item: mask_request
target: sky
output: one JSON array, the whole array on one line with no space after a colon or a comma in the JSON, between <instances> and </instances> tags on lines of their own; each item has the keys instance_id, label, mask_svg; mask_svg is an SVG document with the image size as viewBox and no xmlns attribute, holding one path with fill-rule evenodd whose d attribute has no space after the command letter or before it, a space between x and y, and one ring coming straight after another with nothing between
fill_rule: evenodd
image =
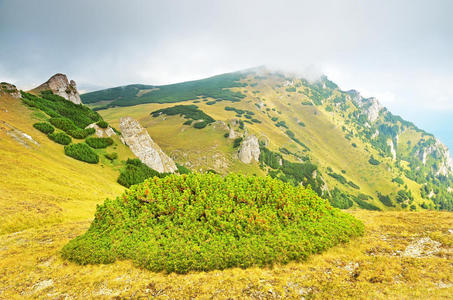
<instances>
[{"instance_id":1,"label":"sky","mask_svg":"<svg viewBox=\"0 0 453 300\"><path fill-rule=\"evenodd\" d=\"M390 110L438 137L453 150L453 20L453 1L446 0L374 1L359 0L301 1L194 0L188 1L117 1L111 0L91 1L42 0L38 1L0 0L0 81L10 82L25 90L40 84L57 72L64 73L76 81L80 91L89 91L132 83L163 84L203 78L211 75L264 65L279 70L298 73L307 77L324 73L344 90L355 89L367 97L375 96Z\"/></svg>"}]
</instances>

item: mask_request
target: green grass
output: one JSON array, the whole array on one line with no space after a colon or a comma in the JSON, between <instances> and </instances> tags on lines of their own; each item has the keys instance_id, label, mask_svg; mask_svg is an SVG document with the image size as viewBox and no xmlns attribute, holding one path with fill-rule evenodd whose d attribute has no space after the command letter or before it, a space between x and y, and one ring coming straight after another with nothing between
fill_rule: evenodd
<instances>
[{"instance_id":1,"label":"green grass","mask_svg":"<svg viewBox=\"0 0 453 300\"><path fill-rule=\"evenodd\" d=\"M304 260L312 254L321 252L339 243L347 242L352 237L363 234L363 224L351 216L331 207L327 201L321 199L311 190L286 184L276 179L230 174L225 177L209 174L171 175L164 178L153 178L133 187L120 197L114 200L108 200L98 209L90 229L83 235L73 240L62 249L63 257L81 264L110 263L118 259L131 259L138 265L150 270L183 273L193 270L203 271L235 267L268 266L273 264Z\"/></svg>"},{"instance_id":2,"label":"green grass","mask_svg":"<svg viewBox=\"0 0 453 300\"><path fill-rule=\"evenodd\" d=\"M180 83L161 86L146 86L134 85L93 92L81 95L81 98L84 103L93 103L108 100L114 100L106 106L108 107L121 106L128 106L149 103L171 103L198 99L198 97L209 97L218 100L225 100L234 102L238 102L246 96L243 93L231 91L230 88L245 86L240 81L243 76L241 73L230 73L220 75L205 79ZM150 88L150 91L141 94L139 90L145 90Z\"/></svg>"}]
</instances>

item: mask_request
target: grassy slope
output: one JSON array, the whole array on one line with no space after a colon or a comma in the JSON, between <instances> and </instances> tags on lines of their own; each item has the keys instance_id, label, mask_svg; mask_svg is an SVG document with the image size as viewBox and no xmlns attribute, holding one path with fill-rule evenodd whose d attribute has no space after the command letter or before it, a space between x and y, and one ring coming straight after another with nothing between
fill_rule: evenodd
<instances>
[{"instance_id":1,"label":"grassy slope","mask_svg":"<svg viewBox=\"0 0 453 300\"><path fill-rule=\"evenodd\" d=\"M64 220L77 220L91 218L94 212L94 205L108 197L113 197L124 189L116 183L119 165L114 166L102 156L99 165L91 165L75 160L64 155L62 146L54 143L31 125L42 117L41 113L34 112L21 104L20 100L3 97L0 100L0 119L33 137L40 145L27 148L17 142L5 133L10 128L2 122L0 133L0 175L2 179L0 185L0 199L2 219L0 226L0 234L22 230L44 224L60 223ZM118 144L115 150L111 147L108 151L116 151L123 157L132 156L128 148ZM106 150L99 150L100 154ZM119 142L115 137L115 143Z\"/></svg>"},{"instance_id":2,"label":"grassy slope","mask_svg":"<svg viewBox=\"0 0 453 300\"><path fill-rule=\"evenodd\" d=\"M393 168L389 168L392 164L391 160L379 158L384 162L377 166L371 165L368 161L371 154L378 158L378 153L361 141L355 138L350 141L346 139L341 129L345 120L332 113L325 111L324 107L302 105L301 102L308 99L303 94L292 92L286 92L285 87L276 87L283 82L280 77L272 76L258 80L251 74L241 82L247 82L250 86L242 88L234 88L233 91L239 91L248 96L240 102L234 103L227 101L218 102L213 105L208 105L203 102L186 101L181 104L195 104L206 113L217 120L227 121L235 118L236 113L232 111L225 111L224 106L232 106L239 109L251 110L255 113L254 117L262 121L261 124L245 124L250 132L254 133L259 137L266 137L270 142L269 148L275 152L281 147L285 147L294 152L302 153L303 148L291 140L285 133L286 129L276 127L270 117L278 117L279 121L283 120L299 139L312 150L308 153L313 162L319 166L330 188L337 186L356 195L358 191L347 185L342 185L334 179L327 175L327 167L331 168L340 175L342 170L346 171L345 177L361 187L360 192L374 197L372 203L384 209L395 209L386 207L377 200L376 190L383 194L396 193L400 187L390 181L399 174ZM231 146L231 142L222 137L226 130L208 128L201 130L194 129L182 125L184 119L178 117L152 118L149 113L162 108L173 106L176 104L159 104L154 103L127 107L117 107L99 111L103 118L118 127L119 118L126 115L131 116L139 120L141 124L147 128L152 138L168 153L176 153L180 151L189 154L191 159L197 161L207 156L205 150L220 152L230 163L227 169L216 168L213 163L204 165L204 169L212 168L223 173L233 170L259 174L263 173L256 164L247 166L234 159L234 152ZM415 203L422 202L419 191L420 185L405 179L415 198ZM261 101L267 105L263 109L259 110L255 104ZM176 155L175 159L181 163L185 162ZM299 126L298 121L305 122L305 127ZM288 156L287 159L294 160L294 157ZM353 141L358 147L352 147ZM253 88L250 84L256 84Z\"/></svg>"},{"instance_id":3,"label":"grassy slope","mask_svg":"<svg viewBox=\"0 0 453 300\"><path fill-rule=\"evenodd\" d=\"M2 217L0 240L0 299L48 298L110 298L114 296L134 296L186 298L192 297L207 298L275 298L279 297L298 298L303 295L318 299L347 297L384 299L393 298L425 299L430 298L448 298L453 292L453 271L451 267L453 236L448 230L453 228L452 214L447 212L389 212L349 211L365 223L366 229L365 236L346 245L335 247L320 255L313 256L305 263L296 263L268 268L235 269L183 275L156 273L134 268L128 260L109 265L81 266L62 260L59 255L60 250L69 240L86 231L92 219L96 205L108 197L119 195L124 188L115 183L117 173L113 168L89 165L63 156L61 146L55 144L32 127L34 113L14 99L0 98L0 119L31 135L41 146L27 149L5 134L6 126L1 122L0 139L0 209ZM399 254L409 243L427 235L442 243L440 251L427 258L402 258Z\"/></svg>"}]
</instances>

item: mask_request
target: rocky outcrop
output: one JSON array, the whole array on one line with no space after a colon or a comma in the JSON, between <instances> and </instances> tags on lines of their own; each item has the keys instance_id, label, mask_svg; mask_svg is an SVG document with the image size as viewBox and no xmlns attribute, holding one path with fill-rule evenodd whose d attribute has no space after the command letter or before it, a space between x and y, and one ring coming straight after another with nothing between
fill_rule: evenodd
<instances>
[{"instance_id":1,"label":"rocky outcrop","mask_svg":"<svg viewBox=\"0 0 453 300\"><path fill-rule=\"evenodd\" d=\"M387 144L390 148L390 152L394 161L396 158L396 153L393 141L390 138L388 141L387 139Z\"/></svg>"},{"instance_id":2,"label":"rocky outcrop","mask_svg":"<svg viewBox=\"0 0 453 300\"><path fill-rule=\"evenodd\" d=\"M110 137L117 134L115 132L109 125L107 128L103 128L99 127L96 123L92 123L85 128L94 128L95 130L95 135L98 137Z\"/></svg>"},{"instance_id":3,"label":"rocky outcrop","mask_svg":"<svg viewBox=\"0 0 453 300\"><path fill-rule=\"evenodd\" d=\"M383 108L382 106L377 99L373 97L369 98L365 98L360 95L360 93L355 90L351 90L347 92L351 98L351 100L357 104L360 108L362 112L366 114L369 121L372 122L376 121L379 116L379 114Z\"/></svg>"},{"instance_id":4,"label":"rocky outcrop","mask_svg":"<svg viewBox=\"0 0 453 300\"><path fill-rule=\"evenodd\" d=\"M81 104L82 102L79 94L76 87L76 83L73 80L69 81L66 75L59 73L54 75L46 82L34 89L35 92L39 92L47 90L51 90L55 94L60 96L76 104Z\"/></svg>"},{"instance_id":5,"label":"rocky outcrop","mask_svg":"<svg viewBox=\"0 0 453 300\"><path fill-rule=\"evenodd\" d=\"M248 135L243 141L239 150L239 159L243 162L247 164L250 164L254 159L257 163L259 161L260 151L258 138L254 135Z\"/></svg>"},{"instance_id":6,"label":"rocky outcrop","mask_svg":"<svg viewBox=\"0 0 453 300\"><path fill-rule=\"evenodd\" d=\"M149 135L146 129L141 126L139 122L130 117L124 117L120 119L120 128L122 135L122 139L124 142L139 159L145 164L151 168L161 173L171 173L176 172L177 168L173 160L164 153L159 146L159 145L154 142Z\"/></svg>"},{"instance_id":7,"label":"rocky outcrop","mask_svg":"<svg viewBox=\"0 0 453 300\"><path fill-rule=\"evenodd\" d=\"M17 99L21 98L21 95L15 85L9 83L3 82L1 82L0 85L0 96L3 92L3 94L8 94L14 98L18 98Z\"/></svg>"},{"instance_id":8,"label":"rocky outcrop","mask_svg":"<svg viewBox=\"0 0 453 300\"><path fill-rule=\"evenodd\" d=\"M228 137L229 139L233 139L237 138L237 136L236 132L235 132L233 127L230 127L230 129Z\"/></svg>"},{"instance_id":9,"label":"rocky outcrop","mask_svg":"<svg viewBox=\"0 0 453 300\"><path fill-rule=\"evenodd\" d=\"M416 154L422 162L426 166L428 157L431 157L437 160L438 164L438 167L436 171L436 176L442 175L444 176L448 174L453 174L453 161L450 154L448 147L443 144L440 140L436 138L433 142L422 148L418 150Z\"/></svg>"}]
</instances>

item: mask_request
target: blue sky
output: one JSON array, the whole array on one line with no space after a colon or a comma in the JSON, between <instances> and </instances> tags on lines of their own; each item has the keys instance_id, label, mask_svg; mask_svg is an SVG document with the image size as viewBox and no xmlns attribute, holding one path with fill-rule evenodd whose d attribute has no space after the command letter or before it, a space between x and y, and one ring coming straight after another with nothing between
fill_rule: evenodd
<instances>
[{"instance_id":1,"label":"blue sky","mask_svg":"<svg viewBox=\"0 0 453 300\"><path fill-rule=\"evenodd\" d=\"M0 81L12 82L24 89L33 87L57 72L65 73L77 82L82 91L134 83L157 84L177 82L263 65L311 76L315 73L325 73L343 89L356 89L366 96L375 96L394 113L398 114L437 136L453 150L452 117L453 113L453 19L450 15L453 10L453 1L444 0L344 1L210 1L204 0L182 1L106 1L48 1L0 0Z\"/></svg>"}]
</instances>

